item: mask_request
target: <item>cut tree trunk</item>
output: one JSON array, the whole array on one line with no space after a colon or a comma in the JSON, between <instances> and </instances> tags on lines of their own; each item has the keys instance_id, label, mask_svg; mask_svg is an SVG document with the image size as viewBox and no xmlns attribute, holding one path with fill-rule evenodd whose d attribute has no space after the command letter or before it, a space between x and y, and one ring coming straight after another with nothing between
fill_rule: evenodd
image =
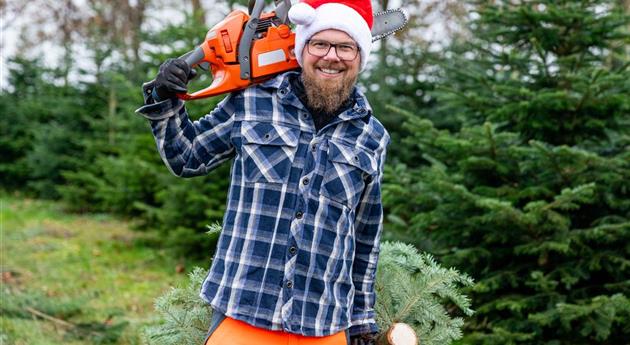
<instances>
[{"instance_id":1,"label":"cut tree trunk","mask_svg":"<svg viewBox=\"0 0 630 345\"><path fill-rule=\"evenodd\" d=\"M404 323L395 323L379 338L378 343L380 345L419 345L416 333L410 326Z\"/></svg>"}]
</instances>

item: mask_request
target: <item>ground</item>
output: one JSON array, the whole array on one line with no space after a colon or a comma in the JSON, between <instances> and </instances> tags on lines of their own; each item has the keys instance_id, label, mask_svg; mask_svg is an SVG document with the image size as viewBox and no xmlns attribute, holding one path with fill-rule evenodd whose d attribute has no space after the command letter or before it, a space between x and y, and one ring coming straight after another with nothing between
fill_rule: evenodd
<instances>
[{"instance_id":1,"label":"ground","mask_svg":"<svg viewBox=\"0 0 630 345\"><path fill-rule=\"evenodd\" d=\"M0 296L0 344L31 345L68 344L141 344L140 333L145 325L155 322L157 318L153 308L153 300L171 287L187 281L186 270L173 258L147 238L146 234L130 230L130 223L105 215L74 215L63 212L62 205L56 203L0 194L0 269L2 276Z\"/></svg>"}]
</instances>

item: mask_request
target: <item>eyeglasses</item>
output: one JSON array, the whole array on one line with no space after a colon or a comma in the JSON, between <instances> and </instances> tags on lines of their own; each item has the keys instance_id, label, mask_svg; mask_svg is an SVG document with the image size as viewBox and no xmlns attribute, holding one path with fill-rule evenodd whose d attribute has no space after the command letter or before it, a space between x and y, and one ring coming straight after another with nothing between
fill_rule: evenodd
<instances>
[{"instance_id":1,"label":"eyeglasses","mask_svg":"<svg viewBox=\"0 0 630 345\"><path fill-rule=\"evenodd\" d=\"M340 43L334 44L330 42L321 40L307 40L307 51L312 55L318 57L323 57L327 55L332 47L334 47L337 56L340 60L347 61L353 61L356 57L360 49L358 46L352 44L346 43Z\"/></svg>"}]
</instances>

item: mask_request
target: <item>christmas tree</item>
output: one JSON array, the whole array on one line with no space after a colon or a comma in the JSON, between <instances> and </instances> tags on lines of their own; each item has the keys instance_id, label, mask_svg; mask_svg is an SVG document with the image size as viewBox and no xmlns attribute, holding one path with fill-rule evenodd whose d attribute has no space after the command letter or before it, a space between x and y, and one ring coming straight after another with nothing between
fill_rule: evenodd
<instances>
[{"instance_id":1,"label":"christmas tree","mask_svg":"<svg viewBox=\"0 0 630 345\"><path fill-rule=\"evenodd\" d=\"M472 276L477 282L471 291L476 314L467 325L463 342L477 344L626 344L630 338L630 181L630 78L628 54L628 17L619 1L475 1L468 4L472 10L471 35L443 56L437 90L432 95L436 105L429 115L389 108L406 116L407 150L416 152L414 161L389 169L383 195L392 228L403 238ZM443 127L429 120L441 117Z\"/></svg>"}]
</instances>

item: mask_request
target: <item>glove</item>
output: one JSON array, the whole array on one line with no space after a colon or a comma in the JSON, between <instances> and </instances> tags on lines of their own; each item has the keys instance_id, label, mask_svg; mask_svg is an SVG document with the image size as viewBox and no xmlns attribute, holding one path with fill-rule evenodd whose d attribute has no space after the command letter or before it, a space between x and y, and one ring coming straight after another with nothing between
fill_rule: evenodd
<instances>
[{"instance_id":1,"label":"glove","mask_svg":"<svg viewBox=\"0 0 630 345\"><path fill-rule=\"evenodd\" d=\"M153 92L154 100L156 101L160 101L176 97L176 93L183 93L187 92L187 83L196 76L196 71L189 66L182 58L172 58L167 60L160 66L159 71L155 79L155 84Z\"/></svg>"},{"instance_id":2,"label":"glove","mask_svg":"<svg viewBox=\"0 0 630 345\"><path fill-rule=\"evenodd\" d=\"M378 336L378 333L363 333L365 334L361 334L355 335L350 337L350 344L353 345L376 345L376 341Z\"/></svg>"}]
</instances>

